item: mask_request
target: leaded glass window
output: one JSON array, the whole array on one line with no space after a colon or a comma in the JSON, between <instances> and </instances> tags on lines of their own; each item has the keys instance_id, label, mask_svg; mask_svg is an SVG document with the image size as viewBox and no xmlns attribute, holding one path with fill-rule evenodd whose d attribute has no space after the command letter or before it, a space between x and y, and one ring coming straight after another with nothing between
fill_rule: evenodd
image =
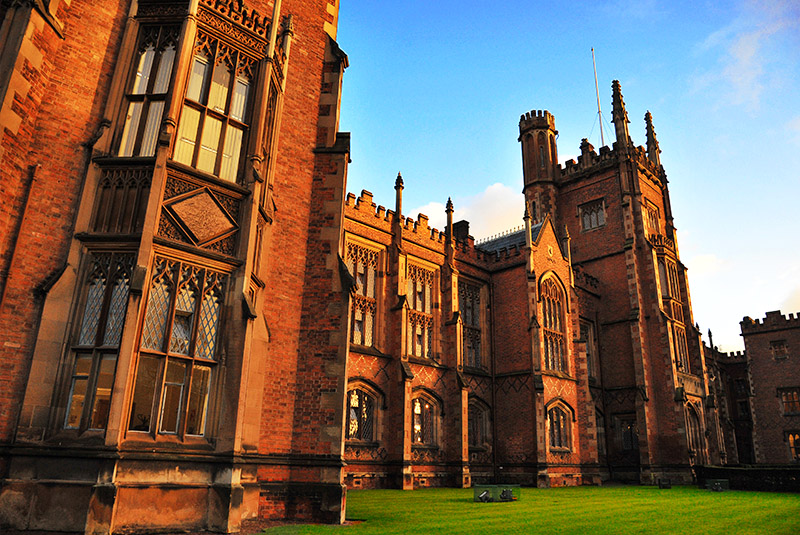
<instances>
[{"instance_id":1,"label":"leaded glass window","mask_svg":"<svg viewBox=\"0 0 800 535\"><path fill-rule=\"evenodd\" d=\"M548 411L549 442L551 451L556 450L571 450L571 424L568 412L558 404Z\"/></svg>"},{"instance_id":2,"label":"leaded glass window","mask_svg":"<svg viewBox=\"0 0 800 535\"><path fill-rule=\"evenodd\" d=\"M170 85L171 75L176 53L176 46L180 27L143 26L141 33L134 63L135 69L130 80L126 97L127 103L123 128L119 142L118 157L147 157L154 156L167 93Z\"/></svg>"},{"instance_id":3,"label":"leaded glass window","mask_svg":"<svg viewBox=\"0 0 800 535\"><path fill-rule=\"evenodd\" d=\"M83 431L88 429L101 430L106 429L115 374L117 356L127 310L131 272L135 256L133 253L93 252L88 255L87 269L77 315L78 328L72 347L74 357L64 427Z\"/></svg>"},{"instance_id":4,"label":"leaded glass window","mask_svg":"<svg viewBox=\"0 0 800 535\"><path fill-rule=\"evenodd\" d=\"M408 320L407 333L407 354L411 356L433 358L433 341L434 321L432 312L433 296L433 286L434 272L411 264L408 268L407 285Z\"/></svg>"},{"instance_id":5,"label":"leaded glass window","mask_svg":"<svg viewBox=\"0 0 800 535\"><path fill-rule=\"evenodd\" d=\"M541 290L544 362L545 369L564 372L568 371L564 322L564 312L565 305L562 291L559 284L552 278L547 278L542 282Z\"/></svg>"},{"instance_id":6,"label":"leaded glass window","mask_svg":"<svg viewBox=\"0 0 800 535\"><path fill-rule=\"evenodd\" d=\"M375 404L375 398L365 391L361 389L353 389L348 392L348 419L346 437L349 440L370 441L374 440Z\"/></svg>"},{"instance_id":7,"label":"leaded glass window","mask_svg":"<svg viewBox=\"0 0 800 535\"><path fill-rule=\"evenodd\" d=\"M435 406L431 400L421 397L413 398L412 405L412 440L414 444L423 445L436 445L435 428L435 422L434 420L436 412Z\"/></svg>"},{"instance_id":8,"label":"leaded glass window","mask_svg":"<svg viewBox=\"0 0 800 535\"><path fill-rule=\"evenodd\" d=\"M237 181L245 134L249 127L248 110L256 60L243 52L233 48L199 30L189 77L173 156L174 160L231 182Z\"/></svg>"},{"instance_id":9,"label":"leaded glass window","mask_svg":"<svg viewBox=\"0 0 800 535\"><path fill-rule=\"evenodd\" d=\"M793 431L788 433L787 434L787 440L789 448L790 458L791 461L796 462L800 461L800 432Z\"/></svg>"},{"instance_id":10,"label":"leaded glass window","mask_svg":"<svg viewBox=\"0 0 800 535\"><path fill-rule=\"evenodd\" d=\"M208 414L211 389L217 358L222 306L227 276L222 273L183 262L158 257L154 263L142 334L138 366L128 430L164 434L205 436L208 430Z\"/></svg>"},{"instance_id":11,"label":"leaded glass window","mask_svg":"<svg viewBox=\"0 0 800 535\"><path fill-rule=\"evenodd\" d=\"M784 415L789 415L800 414L800 388L797 387L793 388L780 389L779 393L782 403Z\"/></svg>"},{"instance_id":12,"label":"leaded glass window","mask_svg":"<svg viewBox=\"0 0 800 535\"><path fill-rule=\"evenodd\" d=\"M347 247L347 267L356 282L355 292L352 297L351 312L351 327L350 340L353 344L365 346L373 346L375 342L374 336L377 313L377 275L379 252L375 251L350 242Z\"/></svg>"},{"instance_id":13,"label":"leaded glass window","mask_svg":"<svg viewBox=\"0 0 800 535\"><path fill-rule=\"evenodd\" d=\"M483 448L488 446L489 440L489 409L481 402L477 400L470 400L468 407L468 444L470 448Z\"/></svg>"},{"instance_id":14,"label":"leaded glass window","mask_svg":"<svg viewBox=\"0 0 800 535\"><path fill-rule=\"evenodd\" d=\"M480 295L480 287L459 281L459 308L462 321L462 339L463 361L464 365L478 368L482 366L481 345L481 318Z\"/></svg>"},{"instance_id":15,"label":"leaded glass window","mask_svg":"<svg viewBox=\"0 0 800 535\"><path fill-rule=\"evenodd\" d=\"M582 228L585 231L599 228L605 226L605 206L603 198L583 205L579 206L579 212Z\"/></svg>"}]
</instances>

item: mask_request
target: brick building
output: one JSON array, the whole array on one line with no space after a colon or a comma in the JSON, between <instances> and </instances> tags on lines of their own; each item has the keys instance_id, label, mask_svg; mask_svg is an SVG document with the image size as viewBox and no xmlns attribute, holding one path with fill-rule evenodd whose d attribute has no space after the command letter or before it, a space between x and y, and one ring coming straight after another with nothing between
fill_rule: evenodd
<instances>
[{"instance_id":1,"label":"brick building","mask_svg":"<svg viewBox=\"0 0 800 535\"><path fill-rule=\"evenodd\" d=\"M700 336L693 320L686 274L678 254L667 182L649 112L645 117L647 149L634 146L628 132L628 118L618 82L613 83L613 117L617 139L612 148L602 147L599 154L583 139L579 161L558 165L554 117L545 111L527 113L519 121L526 209L523 228L482 244L472 241L467 221L452 223L452 205L448 202L445 232L429 228L427 215L408 219L402 212L403 179L398 176L394 211L375 205L369 192L348 196L345 208L345 262L354 278L348 363L348 406L345 455L349 487L460 485L495 479L542 485L580 484L610 478L651 483L660 478L689 482L693 465L720 462L721 437Z\"/></svg>"},{"instance_id":2,"label":"brick building","mask_svg":"<svg viewBox=\"0 0 800 535\"><path fill-rule=\"evenodd\" d=\"M522 229L476 245L465 222L453 222L450 204L445 232L429 228L427 217L405 218L402 207L403 180L398 176L394 211L374 205L371 194L345 196L350 137L338 131L339 95L347 58L335 42L339 0L8 1L0 1L0 174L0 375L0 527L102 533L153 530L237 531L245 518L291 517L339 523L344 516L345 486L468 486L474 481L497 479L544 486L595 483L608 478L652 483L660 477L689 481L693 464L719 461L718 421L709 394L705 356L692 316L686 273L678 255L668 188L649 114L646 149L633 145L619 84L612 86L616 143L597 152L585 139L577 162L558 165L554 118L547 112L528 113L520 121L526 213Z\"/></svg>"},{"instance_id":3,"label":"brick building","mask_svg":"<svg viewBox=\"0 0 800 535\"><path fill-rule=\"evenodd\" d=\"M800 461L800 362L797 357L800 346L800 314L782 315L780 311L766 312L766 317L758 321L746 316L740 324L745 350L750 385L752 389L752 434L755 462L759 464L786 464Z\"/></svg>"},{"instance_id":4,"label":"brick building","mask_svg":"<svg viewBox=\"0 0 800 535\"><path fill-rule=\"evenodd\" d=\"M730 465L751 464L755 462L753 447L753 422L751 412L752 391L748 371L749 365L746 353L741 351L726 353L720 352L713 344L713 338L709 330L709 346L703 344L707 365L709 369L709 379L714 396L711 401L716 406L721 434L720 453L720 463Z\"/></svg>"},{"instance_id":5,"label":"brick building","mask_svg":"<svg viewBox=\"0 0 800 535\"><path fill-rule=\"evenodd\" d=\"M349 138L337 132L341 76L348 60L335 43L339 0L231 0L0 1L0 177L0 379L0 527L102 533L142 530L190 530L237 531L243 518L290 516L336 523L343 519L342 446L347 310L337 259Z\"/></svg>"}]
</instances>

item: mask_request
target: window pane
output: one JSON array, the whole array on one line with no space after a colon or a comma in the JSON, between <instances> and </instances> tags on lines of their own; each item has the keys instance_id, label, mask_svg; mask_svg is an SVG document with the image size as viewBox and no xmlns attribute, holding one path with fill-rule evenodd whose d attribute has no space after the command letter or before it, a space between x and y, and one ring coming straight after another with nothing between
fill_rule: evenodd
<instances>
[{"instance_id":1,"label":"window pane","mask_svg":"<svg viewBox=\"0 0 800 535\"><path fill-rule=\"evenodd\" d=\"M144 94L146 92L155 55L155 48L151 45L146 49L140 53L139 62L132 90L132 94Z\"/></svg>"},{"instance_id":2,"label":"window pane","mask_svg":"<svg viewBox=\"0 0 800 535\"><path fill-rule=\"evenodd\" d=\"M187 165L191 165L194 153L200 117L200 112L188 106L184 106L181 116L177 142L174 151L174 160Z\"/></svg>"},{"instance_id":3,"label":"window pane","mask_svg":"<svg viewBox=\"0 0 800 535\"><path fill-rule=\"evenodd\" d=\"M194 365L189 399L186 430L186 434L191 435L204 435L206 422L211 371L209 367Z\"/></svg>"},{"instance_id":4,"label":"window pane","mask_svg":"<svg viewBox=\"0 0 800 535\"><path fill-rule=\"evenodd\" d=\"M220 172L220 178L234 182L236 181L243 135L243 130L229 125L226 132L226 136Z\"/></svg>"},{"instance_id":5,"label":"window pane","mask_svg":"<svg viewBox=\"0 0 800 535\"><path fill-rule=\"evenodd\" d=\"M171 71L175 55L175 46L170 45L162 52L157 74L153 89L153 94L161 94L166 93L169 85Z\"/></svg>"},{"instance_id":6,"label":"window pane","mask_svg":"<svg viewBox=\"0 0 800 535\"><path fill-rule=\"evenodd\" d=\"M95 275L93 280L91 281L88 289L79 338L78 345L94 345L97 332L106 284L106 277L104 273L100 273Z\"/></svg>"},{"instance_id":7,"label":"window pane","mask_svg":"<svg viewBox=\"0 0 800 535\"><path fill-rule=\"evenodd\" d=\"M142 347L159 351L163 350L163 343L170 299L170 290L168 285L164 280L154 282L150 292L144 326L142 336Z\"/></svg>"},{"instance_id":8,"label":"window pane","mask_svg":"<svg viewBox=\"0 0 800 535\"><path fill-rule=\"evenodd\" d=\"M129 289L129 277L127 273L122 271L113 288L106 322L103 345L110 346L118 346L120 342L127 304Z\"/></svg>"},{"instance_id":9,"label":"window pane","mask_svg":"<svg viewBox=\"0 0 800 535\"><path fill-rule=\"evenodd\" d=\"M128 107L125 123L120 144L119 157L129 157L133 155L133 151L142 111L143 102L131 102Z\"/></svg>"},{"instance_id":10,"label":"window pane","mask_svg":"<svg viewBox=\"0 0 800 535\"><path fill-rule=\"evenodd\" d=\"M94 396L90 425L90 429L106 429L108 421L108 417L110 406L110 402L113 385L116 361L116 354L104 354L100 362Z\"/></svg>"},{"instance_id":11,"label":"window pane","mask_svg":"<svg viewBox=\"0 0 800 535\"><path fill-rule=\"evenodd\" d=\"M231 104L230 117L238 121L244 122L244 119L249 89L249 81L245 78L241 77L237 77Z\"/></svg>"},{"instance_id":12,"label":"window pane","mask_svg":"<svg viewBox=\"0 0 800 535\"><path fill-rule=\"evenodd\" d=\"M208 69L208 59L202 55L196 55L194 59L193 65L188 84L186 93L186 97L200 103L202 95L206 73Z\"/></svg>"},{"instance_id":13,"label":"window pane","mask_svg":"<svg viewBox=\"0 0 800 535\"><path fill-rule=\"evenodd\" d=\"M193 324L195 305L195 298L193 289L187 286L181 290L176 301L172 332L169 347L169 351L185 355L189 355L190 342L192 335Z\"/></svg>"},{"instance_id":14,"label":"window pane","mask_svg":"<svg viewBox=\"0 0 800 535\"><path fill-rule=\"evenodd\" d=\"M208 103L208 107L220 113L225 113L227 97L230 83L230 69L223 63L215 66L209 93Z\"/></svg>"},{"instance_id":15,"label":"window pane","mask_svg":"<svg viewBox=\"0 0 800 535\"><path fill-rule=\"evenodd\" d=\"M196 166L199 170L214 174L215 169L217 154L219 146L222 122L214 117L206 116L203 132L201 140L201 145Z\"/></svg>"},{"instance_id":16,"label":"window pane","mask_svg":"<svg viewBox=\"0 0 800 535\"><path fill-rule=\"evenodd\" d=\"M166 368L162 404L160 432L173 434L177 433L180 420L180 413L186 376L186 364L173 359L168 359Z\"/></svg>"},{"instance_id":17,"label":"window pane","mask_svg":"<svg viewBox=\"0 0 800 535\"><path fill-rule=\"evenodd\" d=\"M203 299L200 311L200 315L198 329L198 333L196 341L195 356L200 358L213 359L215 354L216 340L218 329L220 306L220 299L216 292L212 292L207 294Z\"/></svg>"},{"instance_id":18,"label":"window pane","mask_svg":"<svg viewBox=\"0 0 800 535\"><path fill-rule=\"evenodd\" d=\"M156 146L157 137L164 105L164 101L157 101L150 104L147 118L139 152L139 156L149 157L154 155Z\"/></svg>"},{"instance_id":19,"label":"window pane","mask_svg":"<svg viewBox=\"0 0 800 535\"><path fill-rule=\"evenodd\" d=\"M65 425L65 428L77 428L79 427L85 401L87 388L88 378L91 368L92 359L90 355L77 355L76 357L73 374L69 403Z\"/></svg>"},{"instance_id":20,"label":"window pane","mask_svg":"<svg viewBox=\"0 0 800 535\"><path fill-rule=\"evenodd\" d=\"M149 431L150 427L154 396L158 377L159 367L159 359L148 356L140 356L130 415L129 430L136 431Z\"/></svg>"}]
</instances>

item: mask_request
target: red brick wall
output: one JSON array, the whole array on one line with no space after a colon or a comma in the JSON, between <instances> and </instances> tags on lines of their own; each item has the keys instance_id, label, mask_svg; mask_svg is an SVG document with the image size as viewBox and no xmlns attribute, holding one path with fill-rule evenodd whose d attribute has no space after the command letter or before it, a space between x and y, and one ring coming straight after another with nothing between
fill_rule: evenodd
<instances>
[{"instance_id":1,"label":"red brick wall","mask_svg":"<svg viewBox=\"0 0 800 535\"><path fill-rule=\"evenodd\" d=\"M58 19L63 23L64 40L34 12L29 42L41 56L41 62L37 61L35 53L24 61L23 75L30 87L26 94L15 93L13 109L22 119L18 131L4 130L1 134L0 174L6 186L0 193L0 323L3 338L0 348L0 378L4 386L0 391L0 442L11 440L23 394L43 301L36 291L64 263L87 158L87 150L82 146L99 126L127 12L127 2L74 1L59 3ZM31 182L31 167L36 170Z\"/></svg>"}]
</instances>

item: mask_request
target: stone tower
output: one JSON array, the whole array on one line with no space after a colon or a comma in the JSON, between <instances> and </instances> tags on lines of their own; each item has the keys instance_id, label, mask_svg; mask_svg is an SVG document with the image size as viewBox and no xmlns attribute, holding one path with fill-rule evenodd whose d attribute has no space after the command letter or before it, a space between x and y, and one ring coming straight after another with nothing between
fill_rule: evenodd
<instances>
[{"instance_id":1,"label":"stone tower","mask_svg":"<svg viewBox=\"0 0 800 535\"><path fill-rule=\"evenodd\" d=\"M522 146L523 178L524 185L523 190L526 202L526 208L534 221L542 219L546 214L555 214L556 208L556 193L555 182L558 178L559 172L556 138L557 134L554 117L548 111L535 110L521 116L519 126L520 135L519 140Z\"/></svg>"}]
</instances>

